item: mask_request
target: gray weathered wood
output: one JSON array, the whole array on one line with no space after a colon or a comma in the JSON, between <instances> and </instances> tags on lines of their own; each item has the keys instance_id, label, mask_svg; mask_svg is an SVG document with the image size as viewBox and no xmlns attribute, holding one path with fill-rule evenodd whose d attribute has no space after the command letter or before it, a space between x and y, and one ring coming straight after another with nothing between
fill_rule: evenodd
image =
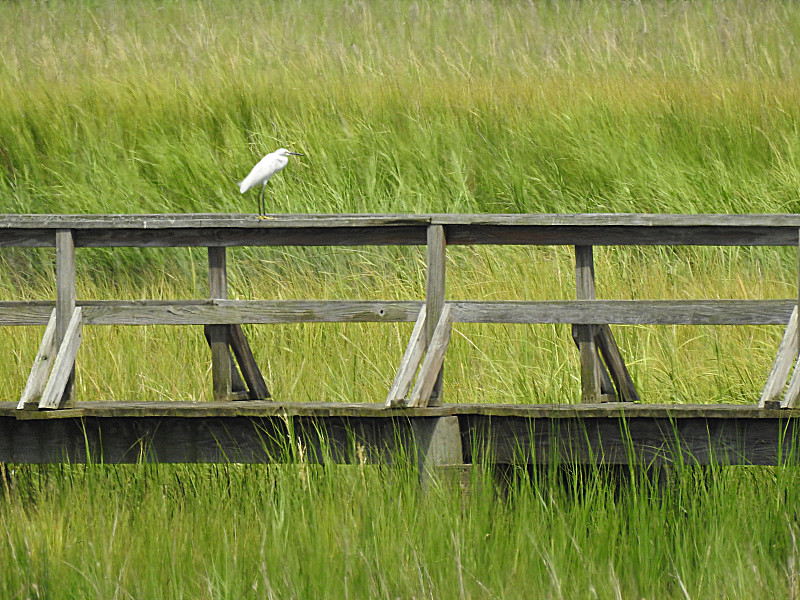
<instances>
[{"instance_id":1,"label":"gray weathered wood","mask_svg":"<svg viewBox=\"0 0 800 600\"><path fill-rule=\"evenodd\" d=\"M230 351L228 343L228 325L208 325L206 331L211 350L213 395L215 400L229 400L233 390ZM227 299L227 282L226 251L225 247L208 247L209 267L209 290L211 299Z\"/></svg>"},{"instance_id":2,"label":"gray weathered wood","mask_svg":"<svg viewBox=\"0 0 800 600\"><path fill-rule=\"evenodd\" d=\"M457 465L463 465L464 461L461 434L457 416L445 416L426 419L415 419L412 423L412 427L417 454L417 464L421 481L426 486L437 480L440 472L437 467Z\"/></svg>"},{"instance_id":3,"label":"gray weathered wood","mask_svg":"<svg viewBox=\"0 0 800 600\"><path fill-rule=\"evenodd\" d=\"M794 408L796 404L797 400L800 395L800 360L796 360L792 374L786 389L785 395L780 403L780 408ZM766 405L768 405L770 401L767 401Z\"/></svg>"},{"instance_id":4,"label":"gray weathered wood","mask_svg":"<svg viewBox=\"0 0 800 600\"><path fill-rule=\"evenodd\" d=\"M688 325L736 325L759 324L786 325L796 301L792 300L595 300L495 302L453 302L453 321L461 323L552 323L561 324L580 323L584 324L657 325L679 324Z\"/></svg>"},{"instance_id":5,"label":"gray weathered wood","mask_svg":"<svg viewBox=\"0 0 800 600\"><path fill-rule=\"evenodd\" d=\"M447 226L449 244L466 244L607 245L611 244L736 245L797 245L798 215L668 215L626 214L417 215L277 215L271 220L259 220L250 215L212 214L178 215L0 215L0 246L53 246L53 229L73 229L76 246L143 246L327 245L424 244L428 224Z\"/></svg>"},{"instance_id":6,"label":"gray weathered wood","mask_svg":"<svg viewBox=\"0 0 800 600\"><path fill-rule=\"evenodd\" d=\"M597 326L597 335L596 340L598 348L616 388L619 399L624 402L638 402L640 399L618 346L609 326L607 324Z\"/></svg>"},{"instance_id":7,"label":"gray weathered wood","mask_svg":"<svg viewBox=\"0 0 800 600\"><path fill-rule=\"evenodd\" d=\"M110 229L158 230L175 229L246 228L252 229L369 227L384 226L392 227L437 225L454 226L566 226L639 227L700 228L704 227L751 228L766 227L792 230L793 245L797 245L797 232L800 227L800 214L785 213L765 214L688 214L640 213L529 213L515 214L401 213L377 214L373 213L297 214L274 214L270 220L261 220L250 214L216 213L98 214L16 214L0 214L0 231L20 229L29 230L42 230L71 229L75 230Z\"/></svg>"},{"instance_id":8,"label":"gray weathered wood","mask_svg":"<svg viewBox=\"0 0 800 600\"><path fill-rule=\"evenodd\" d=\"M796 303L795 299L781 300L667 300L519 301L482 302L462 301L451 302L454 322L467 323L569 324L579 322L592 324L711 325L786 325ZM192 300L82 301L76 303L84 308L84 322L88 325L171 325L296 323L301 322L414 322L422 305L420 301L260 300L228 300L224 301ZM0 326L29 326L46 324L54 303L46 301L0 302Z\"/></svg>"},{"instance_id":9,"label":"gray weathered wood","mask_svg":"<svg viewBox=\"0 0 800 600\"><path fill-rule=\"evenodd\" d=\"M45 388L57 347L55 342L56 328L56 311L53 309L31 369L29 376L17 407L21 410L36 409Z\"/></svg>"},{"instance_id":10,"label":"gray weathered wood","mask_svg":"<svg viewBox=\"0 0 800 600\"><path fill-rule=\"evenodd\" d=\"M795 305L782 339L772 368L769 374L760 398L759 407L763 408L769 407L778 402L786 384L787 378L798 353L798 312L797 305Z\"/></svg>"},{"instance_id":11,"label":"gray weathered wood","mask_svg":"<svg viewBox=\"0 0 800 600\"><path fill-rule=\"evenodd\" d=\"M427 231L427 265L426 288L426 346L429 350L435 330L438 326L440 316L444 306L446 294L446 240L444 227L440 225L431 225ZM432 406L441 403L441 395L443 372L439 369L428 402Z\"/></svg>"},{"instance_id":12,"label":"gray weathered wood","mask_svg":"<svg viewBox=\"0 0 800 600\"><path fill-rule=\"evenodd\" d=\"M262 374L256 362L250 346L240 324L229 326L228 333L229 337L228 341L241 371L248 392L247 399L254 400L270 399L270 394Z\"/></svg>"},{"instance_id":13,"label":"gray weathered wood","mask_svg":"<svg viewBox=\"0 0 800 600\"><path fill-rule=\"evenodd\" d=\"M414 388L409 399L408 406L415 407L437 406L431 403L433 391L442 370L445 354L451 335L451 309L449 304L445 304L442 310L431 340L426 350L425 357L420 368Z\"/></svg>"},{"instance_id":14,"label":"gray weathered wood","mask_svg":"<svg viewBox=\"0 0 800 600\"><path fill-rule=\"evenodd\" d=\"M613 402L617 401L616 393L616 389L612 380L607 370L603 365L599 344L599 326L595 331L594 341L597 349L597 359L600 365L599 373L600 379L600 397L602 402ZM581 325L572 325L571 330L571 336L575 344L576 348L580 349L579 340L579 333L581 329Z\"/></svg>"},{"instance_id":15,"label":"gray weathered wood","mask_svg":"<svg viewBox=\"0 0 800 600\"><path fill-rule=\"evenodd\" d=\"M795 357L795 364L794 369L781 404L781 408L793 408L800 394L800 357ZM800 252L798 252L798 302L797 306L800 307ZM800 353L800 326L796 330L798 353ZM797 247L800 249L800 242ZM800 237L800 232L797 233Z\"/></svg>"},{"instance_id":16,"label":"gray weathered wood","mask_svg":"<svg viewBox=\"0 0 800 600\"><path fill-rule=\"evenodd\" d=\"M102 461L106 463L171 462L278 462L287 460L286 440L302 440L310 461L355 463L389 461L402 449L414 452L416 443L424 442L418 432L440 417L454 416L462 439L462 462L589 464L675 464L796 464L797 410L762 410L752 405L654 405L650 404L560 405L519 405L461 404L430 408L387 410L382 403L361 404L245 402L89 402L77 402L77 409L66 411L17 411L15 402L0 402L0 462L22 463ZM440 449L457 456L451 443Z\"/></svg>"},{"instance_id":17,"label":"gray weathered wood","mask_svg":"<svg viewBox=\"0 0 800 600\"><path fill-rule=\"evenodd\" d=\"M425 349L425 332L427 327L426 320L426 308L424 304L420 310L409 340L397 372L387 396L386 407L395 407L404 405L406 396L410 389L414 377Z\"/></svg>"},{"instance_id":18,"label":"gray weathered wood","mask_svg":"<svg viewBox=\"0 0 800 600\"><path fill-rule=\"evenodd\" d=\"M605 418L625 417L663 419L667 421L678 419L725 419L734 421L774 417L782 419L796 419L800 410L763 410L754 403L742 404L702 403L706 398L689 398L688 404L608 403L589 404L569 403L565 396L564 403L548 404L519 404L473 403L447 404L435 407L389 409L379 402L354 403L332 402L256 401L232 404L225 401L187 401L175 400L153 401L78 401L74 410L85 416L97 418L126 417L155 418L178 417L188 419L211 417L261 417L284 416L312 417L327 416L344 419L357 417L399 419L414 417L466 416L476 414L488 417L538 418L568 420L592 417ZM57 418L59 413L44 411L16 411L16 402L0 400L0 416L15 419L46 419Z\"/></svg>"},{"instance_id":19,"label":"gray weathered wood","mask_svg":"<svg viewBox=\"0 0 800 600\"><path fill-rule=\"evenodd\" d=\"M56 339L58 343L63 339L74 309L76 301L76 283L75 248L71 232L67 230L57 230L56 235Z\"/></svg>"},{"instance_id":20,"label":"gray weathered wood","mask_svg":"<svg viewBox=\"0 0 800 600\"><path fill-rule=\"evenodd\" d=\"M65 392L74 371L75 359L81 342L82 332L82 311L81 307L75 307L54 360L49 378L39 401L39 409L53 409L64 408L67 404L67 396Z\"/></svg>"},{"instance_id":21,"label":"gray weathered wood","mask_svg":"<svg viewBox=\"0 0 800 600\"><path fill-rule=\"evenodd\" d=\"M229 346L228 359L230 364L231 382L231 393L228 400L243 399L249 399L249 392L246 384L239 372L235 358ZM219 327L223 329L226 339L230 338L230 326L220 325L211 326L207 325L203 328L205 340L211 349L212 338L211 337L211 330L215 327ZM243 396L240 392L248 392Z\"/></svg>"},{"instance_id":22,"label":"gray weathered wood","mask_svg":"<svg viewBox=\"0 0 800 600\"><path fill-rule=\"evenodd\" d=\"M800 393L800 357L796 357L795 362L795 366L785 394L781 404L781 408L790 408L794 407ZM798 303L797 305L800 309L800 252L798 252ZM798 347L798 353L800 353L800 327L798 327L796 334L798 339L797 343ZM800 242L797 247L800 249ZM800 236L800 230L797 235Z\"/></svg>"},{"instance_id":23,"label":"gray weathered wood","mask_svg":"<svg viewBox=\"0 0 800 600\"><path fill-rule=\"evenodd\" d=\"M61 345L68 327L76 304L76 279L75 248L72 231L59 229L55 233L56 245L56 328L55 345ZM74 369L70 374L63 390L64 398L59 401L59 407L70 408L74 403L73 393L74 379Z\"/></svg>"},{"instance_id":24,"label":"gray weathered wood","mask_svg":"<svg viewBox=\"0 0 800 600\"><path fill-rule=\"evenodd\" d=\"M578 322L591 324L710 325L786 325L796 303L795 299L781 300L666 300L522 301L479 302L463 301L452 302L453 322L466 323L570 324ZM194 300L82 301L76 303L84 308L84 322L88 325L171 325L296 323L301 322L414 322L423 303L418 301L262 300L228 300L222 301ZM54 303L46 301L0 302L0 326L29 326L46 324Z\"/></svg>"},{"instance_id":25,"label":"gray weathered wood","mask_svg":"<svg viewBox=\"0 0 800 600\"><path fill-rule=\"evenodd\" d=\"M599 400L601 393L600 385L601 381L601 366L595 341L596 333L596 326L579 323L575 323L575 334L578 344L580 356L581 394L583 403L593 403ZM595 300L595 279L592 246L575 246L575 260L576 294L578 300Z\"/></svg>"},{"instance_id":26,"label":"gray weathered wood","mask_svg":"<svg viewBox=\"0 0 800 600\"><path fill-rule=\"evenodd\" d=\"M599 372L600 380L600 396L598 401L605 402L617 402L617 397L615 385L611 377L601 361L599 326L598 326L594 336L595 345L597 349L598 359L600 366ZM580 348L578 336L581 326L577 325L572 325L571 334L573 340L577 348Z\"/></svg>"}]
</instances>

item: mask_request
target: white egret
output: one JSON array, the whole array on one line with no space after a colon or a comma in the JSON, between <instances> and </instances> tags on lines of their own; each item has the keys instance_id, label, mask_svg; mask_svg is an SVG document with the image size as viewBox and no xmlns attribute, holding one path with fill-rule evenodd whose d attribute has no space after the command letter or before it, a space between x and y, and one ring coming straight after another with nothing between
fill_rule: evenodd
<instances>
[{"instance_id":1,"label":"white egret","mask_svg":"<svg viewBox=\"0 0 800 600\"><path fill-rule=\"evenodd\" d=\"M290 151L284 148L281 148L264 156L253 168L246 178L239 183L240 192L243 194L260 184L262 185L258 206L259 210L259 218L265 218L265 213L264 194L266 185L269 179L275 174L287 166L289 155L300 156L304 156L303 154Z\"/></svg>"}]
</instances>

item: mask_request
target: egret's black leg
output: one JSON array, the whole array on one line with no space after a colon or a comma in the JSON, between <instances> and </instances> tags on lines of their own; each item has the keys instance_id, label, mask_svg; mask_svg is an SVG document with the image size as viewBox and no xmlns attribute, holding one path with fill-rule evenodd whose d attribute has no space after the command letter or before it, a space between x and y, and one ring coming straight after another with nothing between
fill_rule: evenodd
<instances>
[{"instance_id":1,"label":"egret's black leg","mask_svg":"<svg viewBox=\"0 0 800 600\"><path fill-rule=\"evenodd\" d=\"M262 185L262 189L259 196L259 201L258 205L259 211L259 216L261 217L265 215L265 209L264 198L265 186Z\"/></svg>"}]
</instances>

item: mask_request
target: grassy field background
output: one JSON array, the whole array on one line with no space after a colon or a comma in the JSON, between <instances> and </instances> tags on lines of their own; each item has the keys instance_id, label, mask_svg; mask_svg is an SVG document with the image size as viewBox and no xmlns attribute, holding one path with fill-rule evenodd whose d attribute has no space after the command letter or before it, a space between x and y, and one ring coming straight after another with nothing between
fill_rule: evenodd
<instances>
[{"instance_id":1,"label":"grassy field background","mask_svg":"<svg viewBox=\"0 0 800 600\"><path fill-rule=\"evenodd\" d=\"M268 207L273 212L600 212L727 213L798 212L800 179L800 7L790 2L408 2L120 2L0 3L0 213L256 212L254 195L242 197L234 187L261 155L283 145L306 154L269 183ZM796 476L791 470L722 472L709 483L687 472L666 498L637 487L619 501L602 481L578 503L566 494L526 486L508 507L480 494L462 511L455 497L420 498L407 481L362 470L306 485L296 470L226 467L17 468L0 513L8 535L0 537L1 588L6 597L525 597L796 597ZM780 327L626 327L614 331L645 402L755 402L781 338ZM382 401L410 332L410 325L305 325L248 328L252 345L276 399L289 401ZM606 298L795 298L798 259L795 249L597 249L598 296ZM576 402L579 398L577 355L565 326L457 326L448 353L444 394L452 402ZM424 294L423 249L236 249L230 254L231 298L418 298ZM80 351L77 390L81 399L153 400L210 398L209 355L199 328L87 328ZM571 248L458 248L448 252L449 299L550 299L575 297ZM208 294L203 250L78 250L79 298L199 298ZM53 251L1 250L0 299L54 298ZM43 331L36 327L0 329L2 400L17 400ZM409 494L412 511L394 501ZM169 571L151 559L167 555Z\"/></svg>"}]
</instances>

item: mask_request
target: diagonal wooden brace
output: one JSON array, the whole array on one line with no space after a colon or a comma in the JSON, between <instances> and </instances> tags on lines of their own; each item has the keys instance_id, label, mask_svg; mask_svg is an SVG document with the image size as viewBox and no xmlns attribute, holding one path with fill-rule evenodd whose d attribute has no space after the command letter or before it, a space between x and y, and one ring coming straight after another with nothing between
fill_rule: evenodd
<instances>
[{"instance_id":1,"label":"diagonal wooden brace","mask_svg":"<svg viewBox=\"0 0 800 600\"><path fill-rule=\"evenodd\" d=\"M270 394L262 374L256 362L250 346L241 326L242 325L236 324L229 326L228 333L228 343L238 365L245 383L242 389L246 389L248 393L248 399L254 400L270 398Z\"/></svg>"},{"instance_id":2,"label":"diagonal wooden brace","mask_svg":"<svg viewBox=\"0 0 800 600\"><path fill-rule=\"evenodd\" d=\"M445 353L450 340L452 327L451 305L446 303L443 308L423 361L413 390L409 399L408 407L427 407L443 365Z\"/></svg>"},{"instance_id":3,"label":"diagonal wooden brace","mask_svg":"<svg viewBox=\"0 0 800 600\"><path fill-rule=\"evenodd\" d=\"M270 399L270 393L240 324L233 325L205 325L204 330L205 337L212 350L212 363L217 368L211 371L214 378L214 392L215 400L224 400L229 401Z\"/></svg>"},{"instance_id":4,"label":"diagonal wooden brace","mask_svg":"<svg viewBox=\"0 0 800 600\"><path fill-rule=\"evenodd\" d=\"M618 400L624 402L638 402L640 399L609 325L605 324L597 326L596 345L616 389Z\"/></svg>"},{"instance_id":5,"label":"diagonal wooden brace","mask_svg":"<svg viewBox=\"0 0 800 600\"><path fill-rule=\"evenodd\" d=\"M395 378L387 396L386 407L400 407L405 406L405 399L411 387L412 382L425 350L426 308L424 304L420 310Z\"/></svg>"},{"instance_id":6,"label":"diagonal wooden brace","mask_svg":"<svg viewBox=\"0 0 800 600\"><path fill-rule=\"evenodd\" d=\"M18 410L33 410L37 409L48 379L56 349L55 339L56 329L56 309L52 311L25 387L17 407Z\"/></svg>"},{"instance_id":7,"label":"diagonal wooden brace","mask_svg":"<svg viewBox=\"0 0 800 600\"><path fill-rule=\"evenodd\" d=\"M793 364L797 359L800 346L798 332L798 307L795 305L782 339L774 362L766 382L759 401L759 408L790 408L794 406L800 393L800 375L796 364L787 390L781 402L780 397L783 393Z\"/></svg>"},{"instance_id":8,"label":"diagonal wooden brace","mask_svg":"<svg viewBox=\"0 0 800 600\"><path fill-rule=\"evenodd\" d=\"M587 344L583 346L585 353L587 346L594 354L594 361L588 361L583 357L582 363L593 364L595 369L600 373L595 376L599 384L599 393L595 392L594 398L589 394L584 393L584 402L607 402L611 401L636 402L641 401L609 325L573 325L572 336L577 347L581 348L581 341L592 341L591 345ZM589 334L592 338L580 340L580 334Z\"/></svg>"},{"instance_id":9,"label":"diagonal wooden brace","mask_svg":"<svg viewBox=\"0 0 800 600\"><path fill-rule=\"evenodd\" d=\"M67 326L63 339L53 362L52 369L39 402L38 409L57 409L62 407L67 399L65 392L71 375L74 369L75 361L82 336L82 307L75 307Z\"/></svg>"}]
</instances>

